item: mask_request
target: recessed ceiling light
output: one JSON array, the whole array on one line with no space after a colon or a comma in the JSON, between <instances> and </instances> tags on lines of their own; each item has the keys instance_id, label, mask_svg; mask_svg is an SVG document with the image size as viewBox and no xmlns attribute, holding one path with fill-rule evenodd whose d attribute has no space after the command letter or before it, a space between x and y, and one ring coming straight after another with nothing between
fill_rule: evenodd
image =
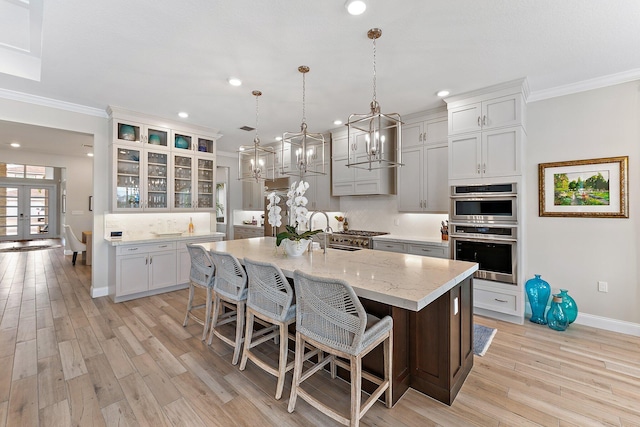
<instances>
[{"instance_id":1,"label":"recessed ceiling light","mask_svg":"<svg viewBox=\"0 0 640 427\"><path fill-rule=\"evenodd\" d=\"M448 96L450 92L447 90L440 90L442 91L438 91L437 94L438 97L443 97Z\"/></svg>"},{"instance_id":2,"label":"recessed ceiling light","mask_svg":"<svg viewBox=\"0 0 640 427\"><path fill-rule=\"evenodd\" d=\"M90 152L88 153L87 154L88 157L93 157L94 155L94 154Z\"/></svg>"},{"instance_id":3,"label":"recessed ceiling light","mask_svg":"<svg viewBox=\"0 0 640 427\"><path fill-rule=\"evenodd\" d=\"M184 118L188 118L189 116L189 114L185 112L179 112L178 115L179 117Z\"/></svg>"},{"instance_id":4,"label":"recessed ceiling light","mask_svg":"<svg viewBox=\"0 0 640 427\"><path fill-rule=\"evenodd\" d=\"M228 79L228 83L233 86L241 86L242 82L239 78L232 77Z\"/></svg>"},{"instance_id":5,"label":"recessed ceiling light","mask_svg":"<svg viewBox=\"0 0 640 427\"><path fill-rule=\"evenodd\" d=\"M340 120L336 120L332 123L335 125L340 125L344 123Z\"/></svg>"},{"instance_id":6,"label":"recessed ceiling light","mask_svg":"<svg viewBox=\"0 0 640 427\"><path fill-rule=\"evenodd\" d=\"M19 148L21 145L19 143L13 142L15 143L11 143L10 146L15 148Z\"/></svg>"},{"instance_id":7,"label":"recessed ceiling light","mask_svg":"<svg viewBox=\"0 0 640 427\"><path fill-rule=\"evenodd\" d=\"M364 1L360 0L347 0L346 4L345 2L345 6L347 9L349 14L354 15L361 15L366 9L366 4Z\"/></svg>"}]
</instances>

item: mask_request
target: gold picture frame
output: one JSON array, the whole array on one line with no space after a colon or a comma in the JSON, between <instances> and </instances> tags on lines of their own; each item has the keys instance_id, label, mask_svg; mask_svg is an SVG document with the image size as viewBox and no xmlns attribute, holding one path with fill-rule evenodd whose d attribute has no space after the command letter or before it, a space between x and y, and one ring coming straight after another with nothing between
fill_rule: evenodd
<instances>
[{"instance_id":1,"label":"gold picture frame","mask_svg":"<svg viewBox=\"0 0 640 427\"><path fill-rule=\"evenodd\" d=\"M628 156L614 157L546 163L542 163L538 165L539 187L539 216L558 217L628 218Z\"/></svg>"}]
</instances>

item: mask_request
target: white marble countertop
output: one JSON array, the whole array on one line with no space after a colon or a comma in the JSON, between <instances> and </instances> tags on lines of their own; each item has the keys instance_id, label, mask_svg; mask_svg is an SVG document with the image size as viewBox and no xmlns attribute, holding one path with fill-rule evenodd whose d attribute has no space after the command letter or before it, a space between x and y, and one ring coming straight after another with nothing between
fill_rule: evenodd
<instances>
[{"instance_id":1,"label":"white marble countertop","mask_svg":"<svg viewBox=\"0 0 640 427\"><path fill-rule=\"evenodd\" d=\"M111 246L115 246L135 244L152 243L174 241L183 241L192 239L219 238L224 238L227 234L220 232L206 232L184 233L176 233L178 232L172 234L168 233L156 235L151 234L131 237L126 236L121 238L116 238L106 237L105 240L110 243Z\"/></svg>"},{"instance_id":2,"label":"white marble countertop","mask_svg":"<svg viewBox=\"0 0 640 427\"><path fill-rule=\"evenodd\" d=\"M365 249L351 252L328 248L325 255L321 249L306 253L299 257L290 257L284 254L284 249L279 247L276 253L275 237L257 237L255 238L207 243L200 243L205 248L231 253L242 262L244 257L265 262L271 262L279 266L287 277L293 277L293 271L297 269L319 276L343 279L352 285L358 296L414 311L419 311L479 269L476 263Z\"/></svg>"},{"instance_id":3,"label":"white marble countertop","mask_svg":"<svg viewBox=\"0 0 640 427\"><path fill-rule=\"evenodd\" d=\"M411 236L412 237L389 234L387 235L375 236L372 240L389 241L408 243L422 243L431 245L449 247L449 241L444 241L440 238Z\"/></svg>"}]
</instances>

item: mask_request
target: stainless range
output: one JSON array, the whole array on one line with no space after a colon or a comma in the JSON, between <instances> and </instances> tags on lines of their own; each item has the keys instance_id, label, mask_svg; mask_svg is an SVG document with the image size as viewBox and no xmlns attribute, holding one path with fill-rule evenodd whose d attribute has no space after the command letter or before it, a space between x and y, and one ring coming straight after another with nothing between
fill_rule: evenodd
<instances>
[{"instance_id":1,"label":"stainless range","mask_svg":"<svg viewBox=\"0 0 640 427\"><path fill-rule=\"evenodd\" d=\"M353 251L361 249L368 249L373 247L372 241L372 237L389 234L388 232L379 232L356 230L350 230L346 231L336 232L330 236L329 248L340 249L342 250Z\"/></svg>"}]
</instances>

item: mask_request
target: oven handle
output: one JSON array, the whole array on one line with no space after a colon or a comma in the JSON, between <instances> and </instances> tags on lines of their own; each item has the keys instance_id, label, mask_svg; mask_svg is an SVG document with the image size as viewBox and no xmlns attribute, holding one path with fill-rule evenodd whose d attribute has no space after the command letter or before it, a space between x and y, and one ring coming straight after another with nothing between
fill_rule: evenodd
<instances>
[{"instance_id":1,"label":"oven handle","mask_svg":"<svg viewBox=\"0 0 640 427\"><path fill-rule=\"evenodd\" d=\"M481 200L498 198L509 199L517 199L517 193L489 193L485 194L481 193L468 193L466 194L452 194L450 197L453 199L466 199L472 201L476 201Z\"/></svg>"},{"instance_id":2,"label":"oven handle","mask_svg":"<svg viewBox=\"0 0 640 427\"><path fill-rule=\"evenodd\" d=\"M471 236L467 234L454 234L449 235L452 239L454 238L458 240L470 241L489 242L493 243L496 242L500 242L517 243L517 239L513 238L495 237L488 236L476 237Z\"/></svg>"}]
</instances>

